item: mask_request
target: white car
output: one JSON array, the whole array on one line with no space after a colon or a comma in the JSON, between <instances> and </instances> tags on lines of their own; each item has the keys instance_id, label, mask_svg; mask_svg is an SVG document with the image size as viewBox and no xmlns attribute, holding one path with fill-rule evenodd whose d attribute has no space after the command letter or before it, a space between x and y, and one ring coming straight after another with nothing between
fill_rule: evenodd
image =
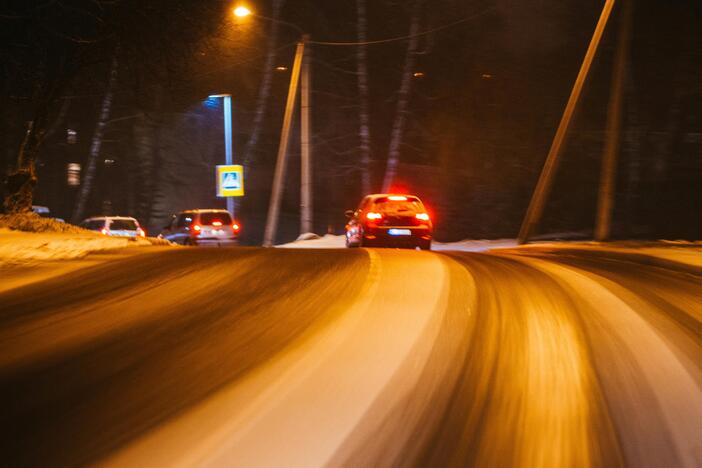
<instances>
[{"instance_id":1,"label":"white car","mask_svg":"<svg viewBox=\"0 0 702 468\"><path fill-rule=\"evenodd\" d=\"M135 218L131 217L111 216L104 216L100 217L92 217L81 222L80 227L86 229L100 232L104 235L112 236L133 237L146 237L146 233Z\"/></svg>"}]
</instances>

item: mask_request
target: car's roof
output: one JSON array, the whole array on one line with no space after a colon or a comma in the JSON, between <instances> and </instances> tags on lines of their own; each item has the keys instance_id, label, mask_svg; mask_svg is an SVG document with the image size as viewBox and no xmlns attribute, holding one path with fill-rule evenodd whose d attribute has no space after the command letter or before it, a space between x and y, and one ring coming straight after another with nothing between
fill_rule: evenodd
<instances>
[{"instance_id":1,"label":"car's roof","mask_svg":"<svg viewBox=\"0 0 702 468\"><path fill-rule=\"evenodd\" d=\"M365 198L370 198L374 200L380 198L385 198L391 196L401 196L413 199L418 199L420 198L415 195L408 194L386 193L382 193L384 194L370 194Z\"/></svg>"},{"instance_id":2,"label":"car's roof","mask_svg":"<svg viewBox=\"0 0 702 468\"><path fill-rule=\"evenodd\" d=\"M213 212L224 213L228 213L228 211L224 209L191 209L187 210L184 210L178 213L202 213Z\"/></svg>"},{"instance_id":3,"label":"car's roof","mask_svg":"<svg viewBox=\"0 0 702 468\"><path fill-rule=\"evenodd\" d=\"M94 217L87 218L83 221L104 220L131 220L136 221L136 218L131 217L119 216L98 216Z\"/></svg>"}]
</instances>

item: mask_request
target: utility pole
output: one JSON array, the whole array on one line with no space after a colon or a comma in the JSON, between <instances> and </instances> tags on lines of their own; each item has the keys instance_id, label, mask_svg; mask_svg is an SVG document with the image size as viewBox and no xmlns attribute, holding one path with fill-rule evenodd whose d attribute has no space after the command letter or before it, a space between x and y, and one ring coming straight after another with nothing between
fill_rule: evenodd
<instances>
[{"instance_id":1,"label":"utility pole","mask_svg":"<svg viewBox=\"0 0 702 468\"><path fill-rule=\"evenodd\" d=\"M310 144L310 69L309 65L310 59L310 48L306 47L307 50L303 54L302 60L301 81L301 182L300 205L301 210L300 231L301 234L313 231L313 186L312 159ZM309 40L309 35L306 34L302 36L302 43L306 45Z\"/></svg>"},{"instance_id":2,"label":"utility pole","mask_svg":"<svg viewBox=\"0 0 702 468\"><path fill-rule=\"evenodd\" d=\"M607 0L602 11L572 90L542 171L525 216L518 237L518 243L523 244L527 242L533 231L540 221L543 213L544 206L550 192L551 186L558 167L560 157L565 137L572 119L573 114L580 97L582 89L612 10L615 0Z\"/></svg>"},{"instance_id":3,"label":"utility pole","mask_svg":"<svg viewBox=\"0 0 702 468\"><path fill-rule=\"evenodd\" d=\"M612 78L611 93L608 107L606 141L602 163L595 232L595 241L605 241L609 239L611 230L611 220L614 201L616 178L616 173L622 123L623 91L626 76L627 58L629 49L632 9L632 0L624 0L621 13L619 34Z\"/></svg>"},{"instance_id":4,"label":"utility pole","mask_svg":"<svg viewBox=\"0 0 702 468\"><path fill-rule=\"evenodd\" d=\"M305 42L300 41L297 45L290 82L279 146L271 196L264 235L263 247L272 247L277 228L284 178L287 161L287 152L292 116L295 105L302 58L304 51Z\"/></svg>"}]
</instances>

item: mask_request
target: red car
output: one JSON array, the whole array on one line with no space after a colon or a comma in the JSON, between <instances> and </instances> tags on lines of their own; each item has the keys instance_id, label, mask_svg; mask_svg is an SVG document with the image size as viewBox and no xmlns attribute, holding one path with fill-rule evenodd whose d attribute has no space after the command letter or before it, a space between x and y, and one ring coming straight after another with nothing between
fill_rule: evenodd
<instances>
[{"instance_id":1,"label":"red car","mask_svg":"<svg viewBox=\"0 0 702 468\"><path fill-rule=\"evenodd\" d=\"M346 247L390 247L419 248L423 250L429 250L431 246L433 227L430 217L420 199L412 195L390 194L373 194L365 197L355 211L347 210L346 215L349 219L346 228Z\"/></svg>"}]
</instances>

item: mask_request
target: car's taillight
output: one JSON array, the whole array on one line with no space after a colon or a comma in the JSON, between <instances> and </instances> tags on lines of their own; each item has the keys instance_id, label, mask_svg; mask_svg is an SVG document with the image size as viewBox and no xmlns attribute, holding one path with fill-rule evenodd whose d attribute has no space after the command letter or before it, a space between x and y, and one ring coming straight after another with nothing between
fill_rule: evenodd
<instances>
[{"instance_id":1,"label":"car's taillight","mask_svg":"<svg viewBox=\"0 0 702 468\"><path fill-rule=\"evenodd\" d=\"M366 218L369 220L378 220L382 219L382 214L375 212L369 212L366 214Z\"/></svg>"},{"instance_id":2,"label":"car's taillight","mask_svg":"<svg viewBox=\"0 0 702 468\"><path fill-rule=\"evenodd\" d=\"M222 222L220 221L214 221L213 220L212 225L216 227L220 227L222 226Z\"/></svg>"},{"instance_id":3,"label":"car's taillight","mask_svg":"<svg viewBox=\"0 0 702 468\"><path fill-rule=\"evenodd\" d=\"M137 230L137 236L142 237L146 237L146 233L145 232L142 228L138 227Z\"/></svg>"},{"instance_id":4,"label":"car's taillight","mask_svg":"<svg viewBox=\"0 0 702 468\"><path fill-rule=\"evenodd\" d=\"M418 219L424 221L429 221L430 218L428 214L426 213L418 213L414 216Z\"/></svg>"},{"instance_id":5,"label":"car's taillight","mask_svg":"<svg viewBox=\"0 0 702 468\"><path fill-rule=\"evenodd\" d=\"M196 236L200 234L201 230L201 226L197 224L193 224L192 226L192 230L191 232Z\"/></svg>"},{"instance_id":6,"label":"car's taillight","mask_svg":"<svg viewBox=\"0 0 702 468\"><path fill-rule=\"evenodd\" d=\"M100 232L104 235L109 235L110 232L109 229L105 228L102 228Z\"/></svg>"},{"instance_id":7,"label":"car's taillight","mask_svg":"<svg viewBox=\"0 0 702 468\"><path fill-rule=\"evenodd\" d=\"M233 231L238 232L240 229L240 225L237 223L233 223L232 226Z\"/></svg>"}]
</instances>

